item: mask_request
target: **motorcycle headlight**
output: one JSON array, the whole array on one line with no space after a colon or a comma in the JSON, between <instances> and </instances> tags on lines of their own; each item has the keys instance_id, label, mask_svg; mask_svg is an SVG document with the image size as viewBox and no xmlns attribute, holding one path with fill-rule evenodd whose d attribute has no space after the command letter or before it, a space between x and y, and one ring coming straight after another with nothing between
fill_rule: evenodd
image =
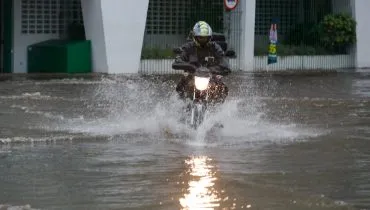
<instances>
[{"instance_id":1,"label":"motorcycle headlight","mask_svg":"<svg viewBox=\"0 0 370 210\"><path fill-rule=\"evenodd\" d=\"M210 79L210 77L200 77L196 76L194 77L195 79L195 85L196 89L200 90L201 91L206 90L208 86Z\"/></svg>"}]
</instances>

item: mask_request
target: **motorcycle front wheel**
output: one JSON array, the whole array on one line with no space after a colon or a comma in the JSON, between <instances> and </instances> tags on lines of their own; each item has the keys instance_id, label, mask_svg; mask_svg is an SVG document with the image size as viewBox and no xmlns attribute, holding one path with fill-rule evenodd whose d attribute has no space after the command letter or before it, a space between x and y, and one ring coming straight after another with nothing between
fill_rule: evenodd
<instances>
[{"instance_id":1,"label":"motorcycle front wheel","mask_svg":"<svg viewBox=\"0 0 370 210\"><path fill-rule=\"evenodd\" d=\"M196 129L200 126L204 119L206 109L206 105L202 103L193 103L191 107L190 118L190 124L193 129Z\"/></svg>"}]
</instances>

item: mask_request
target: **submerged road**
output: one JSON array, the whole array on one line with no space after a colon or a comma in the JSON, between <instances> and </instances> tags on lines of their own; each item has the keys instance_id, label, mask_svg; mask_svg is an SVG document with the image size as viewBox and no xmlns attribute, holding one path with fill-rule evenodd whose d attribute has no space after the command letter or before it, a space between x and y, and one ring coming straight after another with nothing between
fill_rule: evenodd
<instances>
[{"instance_id":1,"label":"submerged road","mask_svg":"<svg viewBox=\"0 0 370 210\"><path fill-rule=\"evenodd\" d=\"M180 104L173 92L177 79L163 76L149 77L132 76L55 79L36 79L14 78L0 81L0 209L91 210L100 209L220 209L370 209L370 70L356 73L342 73L320 76L271 76L240 74L224 78L230 89L229 99L212 118L207 119L203 128L197 132L192 131L177 122ZM224 123L224 128L217 133L210 132L210 128L216 120Z\"/></svg>"}]
</instances>

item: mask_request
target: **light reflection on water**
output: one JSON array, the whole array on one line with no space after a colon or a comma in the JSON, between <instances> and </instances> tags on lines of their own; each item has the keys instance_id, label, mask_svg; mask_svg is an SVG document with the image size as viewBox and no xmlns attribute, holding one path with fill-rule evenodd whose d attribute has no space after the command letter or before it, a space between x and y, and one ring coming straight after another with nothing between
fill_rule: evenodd
<instances>
[{"instance_id":1,"label":"light reflection on water","mask_svg":"<svg viewBox=\"0 0 370 210\"><path fill-rule=\"evenodd\" d=\"M203 155L197 156L191 156L185 160L186 173L185 174L187 182L184 186L183 190L184 194L179 198L179 202L182 210L213 210L220 209L224 210L235 209L248 209L253 206L249 203L241 203L235 198L229 198L225 190L220 187L220 177L217 171L217 168L213 161L210 157Z\"/></svg>"},{"instance_id":2,"label":"light reflection on water","mask_svg":"<svg viewBox=\"0 0 370 210\"><path fill-rule=\"evenodd\" d=\"M215 183L217 179L216 174L214 167L210 163L211 159L206 156L194 156L189 159L185 160L185 164L186 164L188 168L189 180L187 188L187 193L182 196L179 200L183 210L206 209L213 209L220 206L221 199L219 193L215 187Z\"/></svg>"}]
</instances>

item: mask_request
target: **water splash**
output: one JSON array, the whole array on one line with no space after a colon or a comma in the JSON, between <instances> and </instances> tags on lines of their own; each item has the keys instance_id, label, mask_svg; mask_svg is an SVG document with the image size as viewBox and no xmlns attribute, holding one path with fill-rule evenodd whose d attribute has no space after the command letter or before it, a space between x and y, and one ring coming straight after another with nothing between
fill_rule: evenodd
<instances>
[{"instance_id":1,"label":"water splash","mask_svg":"<svg viewBox=\"0 0 370 210\"><path fill-rule=\"evenodd\" d=\"M239 146L247 143L257 145L275 143L288 143L307 140L307 138L318 136L323 134L323 132L309 128L299 127L299 125L292 123L288 124L268 122L265 118L265 114L262 107L259 107L260 103L258 102L251 102L246 104L244 100L240 99L233 99L226 102L210 115L208 115L204 123L196 134L193 145L210 147L214 146L231 145ZM222 124L224 128L220 129L214 127L215 124Z\"/></svg>"},{"instance_id":2,"label":"water splash","mask_svg":"<svg viewBox=\"0 0 370 210\"><path fill-rule=\"evenodd\" d=\"M179 121L183 105L174 92L175 86L174 81L165 81L136 77L138 78L118 78L105 83L98 83L95 87L94 94L89 101L85 101L85 106L91 117L82 116L74 119L66 118L61 114L54 116L55 124L49 122L42 128L65 131L71 133L83 133L94 136L128 136L132 138L140 136L148 136L150 141L176 139L182 143L199 146L218 146L227 144L240 145L247 143L291 142L317 135L317 131L299 127L295 124L272 123L264 118L266 110L261 101L249 98L230 98L222 105L211 112L197 131L190 129ZM223 129L215 129L215 123L223 124ZM53 119L49 113L46 117ZM33 113L42 113L34 110ZM25 111L31 112L27 108Z\"/></svg>"},{"instance_id":3,"label":"water splash","mask_svg":"<svg viewBox=\"0 0 370 210\"><path fill-rule=\"evenodd\" d=\"M104 84L97 87L93 99L88 106L95 112L100 111L99 115L104 116L90 119L85 119L84 123L79 122L73 123L69 122L68 125L58 125L58 129L78 132L89 133L95 135L117 135L136 134L141 135L147 133L156 134L161 133L165 129L178 132L184 128L178 122L178 112L181 108L181 103L177 98L170 83L163 83L161 87L155 82L143 80L138 81L134 80L127 80L114 85L110 84Z\"/></svg>"},{"instance_id":4,"label":"water splash","mask_svg":"<svg viewBox=\"0 0 370 210\"><path fill-rule=\"evenodd\" d=\"M33 208L32 209L30 205L19 206L5 205L0 204L0 210L37 210Z\"/></svg>"}]
</instances>

